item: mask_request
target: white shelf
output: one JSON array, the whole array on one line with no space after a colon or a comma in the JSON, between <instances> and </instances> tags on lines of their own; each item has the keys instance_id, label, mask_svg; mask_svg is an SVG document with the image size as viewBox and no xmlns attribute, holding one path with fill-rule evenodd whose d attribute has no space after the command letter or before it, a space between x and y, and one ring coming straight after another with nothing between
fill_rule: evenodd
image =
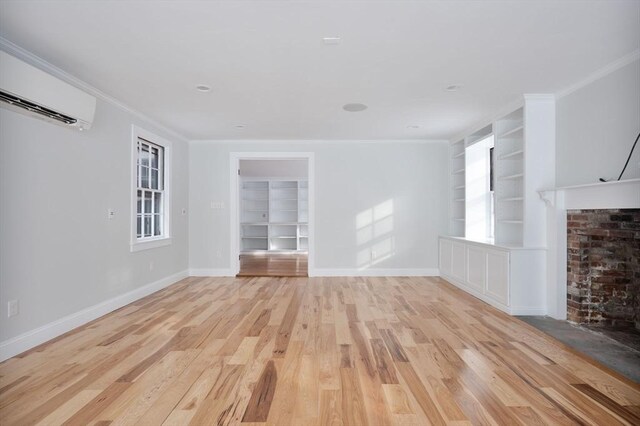
<instances>
[{"instance_id":1,"label":"white shelf","mask_svg":"<svg viewBox=\"0 0 640 426\"><path fill-rule=\"evenodd\" d=\"M271 180L267 179L257 180L248 179L243 181L241 193L242 206L241 235L242 251L299 251L308 250L308 238L302 234L308 234L307 211L307 198L308 184L306 180Z\"/></svg>"},{"instance_id":2,"label":"white shelf","mask_svg":"<svg viewBox=\"0 0 640 426\"><path fill-rule=\"evenodd\" d=\"M500 177L498 177L499 181L500 179L505 180L511 180L520 179L524 177L524 174L522 173L516 173L518 174L514 174Z\"/></svg>"},{"instance_id":3,"label":"white shelf","mask_svg":"<svg viewBox=\"0 0 640 426\"><path fill-rule=\"evenodd\" d=\"M524 152L523 150L516 150L518 151L511 152L503 155L498 158L501 160L503 160L512 158L516 157L521 156L525 153Z\"/></svg>"},{"instance_id":4,"label":"white shelf","mask_svg":"<svg viewBox=\"0 0 640 426\"><path fill-rule=\"evenodd\" d=\"M539 95L531 96L525 95L522 105L460 141L450 145L450 161L449 165L451 182L450 203L453 218L450 223L451 234L458 237L465 236L464 224L472 223L460 218L462 204L466 210L471 195L466 193L472 188L463 184L460 177L469 176L469 171L460 170L469 159L469 145L491 134L495 135L493 153L493 168L495 199L495 221L494 234L496 243L524 247L544 247L545 235L538 230L543 228L547 212L546 207L531 189L549 187L547 183L555 171L549 169L548 164L538 164L535 158L540 158L553 149L555 137L554 123L555 105L552 96Z\"/></svg>"},{"instance_id":5,"label":"white shelf","mask_svg":"<svg viewBox=\"0 0 640 426\"><path fill-rule=\"evenodd\" d=\"M501 138L507 138L507 137L516 135L518 133L522 133L523 129L524 131L524 126L522 125L520 125L516 127L503 133L498 137Z\"/></svg>"}]
</instances>

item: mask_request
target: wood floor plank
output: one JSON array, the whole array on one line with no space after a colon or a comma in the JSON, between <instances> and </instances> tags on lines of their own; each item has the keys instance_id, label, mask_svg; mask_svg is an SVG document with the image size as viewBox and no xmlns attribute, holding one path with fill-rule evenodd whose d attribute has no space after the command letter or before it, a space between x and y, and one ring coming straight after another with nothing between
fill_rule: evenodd
<instances>
[{"instance_id":1,"label":"wood floor plank","mask_svg":"<svg viewBox=\"0 0 640 426\"><path fill-rule=\"evenodd\" d=\"M320 419L319 424L329 426L343 426L344 424L342 412L341 397L339 390L327 389L323 389L320 394Z\"/></svg>"},{"instance_id":2,"label":"wood floor plank","mask_svg":"<svg viewBox=\"0 0 640 426\"><path fill-rule=\"evenodd\" d=\"M413 277L346 277L326 278L274 277L229 278L191 277L0 364L0 424L10 426L62 424L227 425L309 425L544 424L563 425L586 424L640 424L640 386L573 352L551 338L455 288L439 278Z\"/></svg>"},{"instance_id":3,"label":"wood floor plank","mask_svg":"<svg viewBox=\"0 0 640 426\"><path fill-rule=\"evenodd\" d=\"M269 361L266 366L259 380L256 384L250 400L242 419L243 422L266 422L268 417L269 412L277 383L277 373L273 361Z\"/></svg>"},{"instance_id":4,"label":"wood floor plank","mask_svg":"<svg viewBox=\"0 0 640 426\"><path fill-rule=\"evenodd\" d=\"M364 399L356 368L340 368L341 385L342 393L342 403L341 410L343 414L343 421L346 426L362 426L372 424L368 421L364 403Z\"/></svg>"},{"instance_id":5,"label":"wood floor plank","mask_svg":"<svg viewBox=\"0 0 640 426\"><path fill-rule=\"evenodd\" d=\"M618 417L631 424L640 425L640 416L630 410L626 407L619 404L596 389L587 384L574 384L573 386Z\"/></svg>"},{"instance_id":6,"label":"wood floor plank","mask_svg":"<svg viewBox=\"0 0 640 426\"><path fill-rule=\"evenodd\" d=\"M397 362L396 366L407 385L408 388L416 400L431 423L435 425L444 425L447 423L437 408L426 389L424 384L418 377L410 363L406 362Z\"/></svg>"}]
</instances>

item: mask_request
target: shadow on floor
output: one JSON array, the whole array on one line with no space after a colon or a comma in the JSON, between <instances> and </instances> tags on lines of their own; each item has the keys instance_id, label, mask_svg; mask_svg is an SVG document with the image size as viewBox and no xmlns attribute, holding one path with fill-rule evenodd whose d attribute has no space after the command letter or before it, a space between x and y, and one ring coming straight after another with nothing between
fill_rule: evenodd
<instances>
[{"instance_id":1,"label":"shadow on floor","mask_svg":"<svg viewBox=\"0 0 640 426\"><path fill-rule=\"evenodd\" d=\"M601 330L585 327L546 317L534 316L520 316L518 318L576 350L594 359L634 381L640 384L640 334L621 337L617 331L606 332L609 336Z\"/></svg>"}]
</instances>

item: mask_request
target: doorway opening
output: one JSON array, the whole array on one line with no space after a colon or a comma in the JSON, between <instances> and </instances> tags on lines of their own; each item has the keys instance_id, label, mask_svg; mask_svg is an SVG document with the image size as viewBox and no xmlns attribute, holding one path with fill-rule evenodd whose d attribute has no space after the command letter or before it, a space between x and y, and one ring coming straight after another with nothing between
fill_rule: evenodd
<instances>
[{"instance_id":1,"label":"doorway opening","mask_svg":"<svg viewBox=\"0 0 640 426\"><path fill-rule=\"evenodd\" d=\"M237 171L232 188L232 200L236 201L232 214L232 227L235 271L238 276L308 276L311 244L311 214L310 204L312 191L310 177L311 160L310 154L280 153L271 153L267 155L259 153L233 153L232 158L232 170Z\"/></svg>"}]
</instances>

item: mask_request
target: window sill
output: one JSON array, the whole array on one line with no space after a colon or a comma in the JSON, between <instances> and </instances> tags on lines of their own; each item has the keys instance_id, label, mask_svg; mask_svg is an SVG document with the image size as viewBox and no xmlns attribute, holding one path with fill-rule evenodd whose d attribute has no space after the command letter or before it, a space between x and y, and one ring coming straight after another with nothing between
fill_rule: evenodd
<instances>
[{"instance_id":1,"label":"window sill","mask_svg":"<svg viewBox=\"0 0 640 426\"><path fill-rule=\"evenodd\" d=\"M152 239L140 241L137 241L131 244L130 249L131 252L136 252L156 248L165 246L170 245L172 241L170 237L161 237L163 238Z\"/></svg>"}]
</instances>

